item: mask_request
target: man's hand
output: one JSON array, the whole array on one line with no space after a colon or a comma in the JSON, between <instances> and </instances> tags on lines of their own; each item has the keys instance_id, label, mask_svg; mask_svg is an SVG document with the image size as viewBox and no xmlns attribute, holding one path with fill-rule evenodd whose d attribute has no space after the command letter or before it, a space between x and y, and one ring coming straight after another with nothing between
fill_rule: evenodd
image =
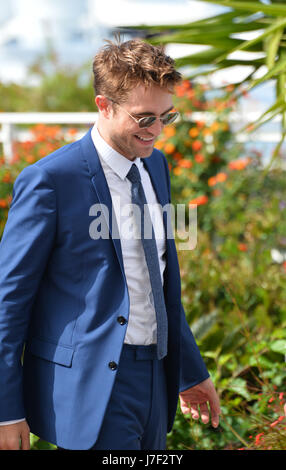
<instances>
[{"instance_id":1,"label":"man's hand","mask_svg":"<svg viewBox=\"0 0 286 470\"><path fill-rule=\"evenodd\" d=\"M219 416L221 412L220 408L219 399L215 389L213 383L210 378L209 378L195 386L184 391L180 393L180 404L182 413L185 414L191 413L192 418L196 420L199 419L200 415L203 423L206 424L209 422L209 413L211 414L211 418L212 426L216 428L219 424Z\"/></svg>"},{"instance_id":2,"label":"man's hand","mask_svg":"<svg viewBox=\"0 0 286 470\"><path fill-rule=\"evenodd\" d=\"M2 425L0 427L0 450L30 450L30 430L28 425L26 421L22 421L14 424Z\"/></svg>"}]
</instances>

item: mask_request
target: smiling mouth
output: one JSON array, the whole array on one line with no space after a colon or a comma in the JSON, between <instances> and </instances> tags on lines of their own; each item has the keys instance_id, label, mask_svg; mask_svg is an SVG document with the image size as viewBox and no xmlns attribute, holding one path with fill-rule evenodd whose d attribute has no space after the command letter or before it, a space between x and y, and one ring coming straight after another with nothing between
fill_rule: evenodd
<instances>
[{"instance_id":1,"label":"smiling mouth","mask_svg":"<svg viewBox=\"0 0 286 470\"><path fill-rule=\"evenodd\" d=\"M136 138L142 142L147 143L145 144L149 143L152 143L154 141L154 137L143 137L136 135L135 136Z\"/></svg>"}]
</instances>

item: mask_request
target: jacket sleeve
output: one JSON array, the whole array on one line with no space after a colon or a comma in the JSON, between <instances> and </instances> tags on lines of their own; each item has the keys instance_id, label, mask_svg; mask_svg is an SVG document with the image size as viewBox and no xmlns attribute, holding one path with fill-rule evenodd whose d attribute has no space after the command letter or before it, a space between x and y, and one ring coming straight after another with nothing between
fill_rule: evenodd
<instances>
[{"instance_id":1,"label":"jacket sleeve","mask_svg":"<svg viewBox=\"0 0 286 470\"><path fill-rule=\"evenodd\" d=\"M180 376L180 392L192 387L203 381L209 377L208 371L201 356L200 352L186 318L183 306L181 305L181 353ZM169 195L169 200L171 203L171 191L170 176L166 158L164 156L164 163Z\"/></svg>"},{"instance_id":2,"label":"jacket sleeve","mask_svg":"<svg viewBox=\"0 0 286 470\"><path fill-rule=\"evenodd\" d=\"M53 244L56 226L56 211L55 192L49 176L41 166L33 165L23 170L15 182L13 192L13 199L0 246L0 421L19 419L25 416L22 394L22 374L21 359L33 303L42 276Z\"/></svg>"},{"instance_id":3,"label":"jacket sleeve","mask_svg":"<svg viewBox=\"0 0 286 470\"><path fill-rule=\"evenodd\" d=\"M200 352L193 335L191 330L187 322L185 314L183 307L181 309L181 358L180 381L180 392L192 387L200 383L209 377L209 373L201 356Z\"/></svg>"}]
</instances>

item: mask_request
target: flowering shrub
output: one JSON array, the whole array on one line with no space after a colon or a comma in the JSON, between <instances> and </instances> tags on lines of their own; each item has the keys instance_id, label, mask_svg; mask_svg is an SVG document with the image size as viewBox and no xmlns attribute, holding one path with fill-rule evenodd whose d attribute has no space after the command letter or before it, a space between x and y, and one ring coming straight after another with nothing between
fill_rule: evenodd
<instances>
[{"instance_id":1,"label":"flowering shrub","mask_svg":"<svg viewBox=\"0 0 286 470\"><path fill-rule=\"evenodd\" d=\"M198 242L194 250L178 252L182 277L182 298L188 320L194 333L205 361L220 395L223 414L220 427L216 431L199 423L190 423L178 410L173 431L168 436L168 449L214 449L263 448L280 449L285 443L285 423L282 412L285 400L286 369L284 359L286 351L286 261L274 261L270 253L273 248L284 251L286 246L286 193L284 172L277 168L263 175L260 154L254 150L247 154L241 145L236 143L227 121L230 112L235 106L231 88L225 88L225 94L215 98L207 98L207 87L193 86L185 81L177 90L175 106L181 111L182 119L173 126L167 126L155 145L167 155L171 175L173 203L198 204ZM64 130L57 126L38 125L31 128L33 136L30 141L15 144L13 161L8 165L0 156L0 237L4 227L12 195L13 182L23 168L76 138L77 129ZM216 111L212 118L191 120L195 111ZM49 445L32 436L33 448L44 448ZM275 402L268 396L274 391Z\"/></svg>"},{"instance_id":2,"label":"flowering shrub","mask_svg":"<svg viewBox=\"0 0 286 470\"><path fill-rule=\"evenodd\" d=\"M74 139L78 129L71 128L64 131L60 126L50 126L39 124L30 128L32 135L31 140L20 142L15 142L12 161L8 163L4 161L4 156L0 157L0 240L2 235L6 221L10 204L12 199L12 190L15 179L24 168L52 152L58 148Z\"/></svg>"},{"instance_id":3,"label":"flowering shrub","mask_svg":"<svg viewBox=\"0 0 286 470\"><path fill-rule=\"evenodd\" d=\"M195 250L178 252L182 277L182 297L187 317L200 347L203 356L220 395L223 414L220 428L216 431L195 422L191 424L177 412L175 429L168 439L169 448L214 449L235 449L250 446L248 436L253 433L253 416L263 419L261 393L268 393L276 386L285 391L286 375L284 358L286 353L286 262L275 263L270 252L274 248L284 251L286 246L286 225L285 210L286 192L284 171L276 169L264 174L260 154L254 149L248 154L236 143L227 123L229 113L235 104L229 88L219 102L203 102L202 107L209 111L219 110L213 122L187 120L188 106L194 111L192 100L194 93L188 96L191 86L186 83L180 90L176 105L181 111L183 119L171 130L166 129L159 141L159 147L167 154L173 187L173 203L198 204L198 235ZM276 433L283 425L282 417L273 417L271 431ZM279 442L273 439L272 449L279 449Z\"/></svg>"},{"instance_id":4,"label":"flowering shrub","mask_svg":"<svg viewBox=\"0 0 286 470\"><path fill-rule=\"evenodd\" d=\"M249 442L247 446L239 448L239 450L286 450L286 429L285 392L279 392L274 390L269 399L269 394L259 398L261 409L255 424L253 426L253 431L256 431L251 435L249 435Z\"/></svg>"}]
</instances>

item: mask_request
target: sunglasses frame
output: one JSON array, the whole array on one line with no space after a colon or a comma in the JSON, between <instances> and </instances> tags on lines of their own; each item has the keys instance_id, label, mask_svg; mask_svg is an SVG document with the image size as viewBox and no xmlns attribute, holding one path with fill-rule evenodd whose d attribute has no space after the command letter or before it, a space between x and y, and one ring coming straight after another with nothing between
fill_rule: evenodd
<instances>
[{"instance_id":1,"label":"sunglasses frame","mask_svg":"<svg viewBox=\"0 0 286 470\"><path fill-rule=\"evenodd\" d=\"M147 128L152 126L156 121L158 119L161 121L164 126L170 124L176 120L176 119L180 114L178 111L174 112L170 112L165 116L164 117L150 116L143 117L138 119L133 116L124 108L115 101L109 98L107 99L114 103L122 109L138 124L139 128ZM150 120L151 119L150 123L147 126L141 123L146 122L146 120ZM171 116L170 121L165 122L163 121Z\"/></svg>"}]
</instances>

